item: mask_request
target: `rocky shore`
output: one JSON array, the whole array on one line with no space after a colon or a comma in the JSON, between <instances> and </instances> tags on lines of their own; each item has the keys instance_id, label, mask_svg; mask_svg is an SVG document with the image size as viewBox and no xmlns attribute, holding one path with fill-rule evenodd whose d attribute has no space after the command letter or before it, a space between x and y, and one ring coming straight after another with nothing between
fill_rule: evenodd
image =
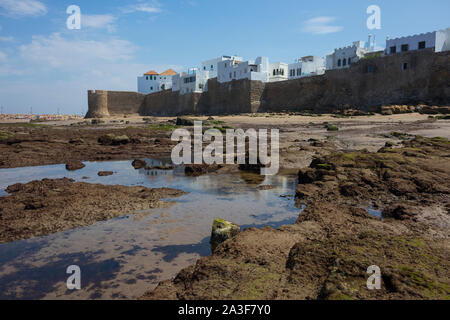
<instances>
[{"instance_id":1,"label":"rocky shore","mask_svg":"<svg viewBox=\"0 0 450 320\"><path fill-rule=\"evenodd\" d=\"M365 299L448 299L450 295L450 165L450 141L443 138L425 138L418 136L405 138L402 146L398 148L385 147L373 154L364 150L349 153L337 152L313 159L310 168L300 170L296 202L308 205L295 224L275 229L268 227L260 229L250 228L219 245L211 256L200 259L196 264L181 271L176 278L161 283L155 290L144 295L143 299ZM366 283L368 277L367 268L373 265L380 267L382 276L381 290L368 290ZM370 209L380 212L382 218L369 214Z\"/></svg>"}]
</instances>

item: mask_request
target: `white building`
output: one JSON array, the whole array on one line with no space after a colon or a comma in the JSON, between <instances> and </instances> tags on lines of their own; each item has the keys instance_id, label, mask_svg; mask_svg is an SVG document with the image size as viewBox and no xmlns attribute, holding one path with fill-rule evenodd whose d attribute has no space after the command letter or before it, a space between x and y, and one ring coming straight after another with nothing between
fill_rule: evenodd
<instances>
[{"instance_id":1,"label":"white building","mask_svg":"<svg viewBox=\"0 0 450 320\"><path fill-rule=\"evenodd\" d=\"M326 57L326 70L347 68L352 64L357 62L367 53L371 51L370 47L366 47L363 41L355 41L352 45L342 48L335 49L334 52Z\"/></svg>"},{"instance_id":2,"label":"white building","mask_svg":"<svg viewBox=\"0 0 450 320\"><path fill-rule=\"evenodd\" d=\"M204 92L208 90L208 80L214 78L218 77L219 64L226 60L228 64L234 61L242 61L242 58L234 56L221 56L221 57L214 59L203 61L200 68L193 68L189 69L187 73L183 73L182 75L175 76L173 79L172 91L178 91L182 94L193 93L200 93Z\"/></svg>"},{"instance_id":3,"label":"white building","mask_svg":"<svg viewBox=\"0 0 450 320\"><path fill-rule=\"evenodd\" d=\"M314 56L305 56L298 60L294 63L288 65L289 72L288 76L289 80L304 77L316 75L320 75L325 73L325 61L322 57Z\"/></svg>"},{"instance_id":4,"label":"white building","mask_svg":"<svg viewBox=\"0 0 450 320\"><path fill-rule=\"evenodd\" d=\"M173 83L172 78L178 74L172 69L169 69L160 74L153 70L146 73L141 77L138 77L137 81L138 83L138 93L148 94L170 89L171 89Z\"/></svg>"},{"instance_id":5,"label":"white building","mask_svg":"<svg viewBox=\"0 0 450 320\"><path fill-rule=\"evenodd\" d=\"M410 36L391 39L386 39L386 53L389 54L426 49L434 49L435 52L439 52L446 51L450 50L450 28L447 29L426 33Z\"/></svg>"},{"instance_id":6,"label":"white building","mask_svg":"<svg viewBox=\"0 0 450 320\"><path fill-rule=\"evenodd\" d=\"M246 79L256 81L269 82L269 61L267 57L257 57L254 61L252 60L243 62L238 60L225 60L218 63L218 68L217 79L219 83L230 82L228 81Z\"/></svg>"},{"instance_id":7,"label":"white building","mask_svg":"<svg viewBox=\"0 0 450 320\"><path fill-rule=\"evenodd\" d=\"M201 93L208 90L207 83L208 85L208 79L210 79L210 71L206 71L195 68L191 68L179 78L179 84L175 87L179 88L180 94L195 93ZM177 90L172 89L176 92Z\"/></svg>"},{"instance_id":8,"label":"white building","mask_svg":"<svg viewBox=\"0 0 450 320\"><path fill-rule=\"evenodd\" d=\"M217 77L218 71L218 65L220 62L229 60L236 61L243 61L243 57L231 56L222 56L218 58L205 61L202 62L201 70L204 71L209 71L211 79Z\"/></svg>"},{"instance_id":9,"label":"white building","mask_svg":"<svg viewBox=\"0 0 450 320\"><path fill-rule=\"evenodd\" d=\"M287 63L279 62L275 62L277 63L271 63L269 69L270 74L269 75L269 82L273 82L282 81L288 80L288 72L289 68Z\"/></svg>"}]
</instances>

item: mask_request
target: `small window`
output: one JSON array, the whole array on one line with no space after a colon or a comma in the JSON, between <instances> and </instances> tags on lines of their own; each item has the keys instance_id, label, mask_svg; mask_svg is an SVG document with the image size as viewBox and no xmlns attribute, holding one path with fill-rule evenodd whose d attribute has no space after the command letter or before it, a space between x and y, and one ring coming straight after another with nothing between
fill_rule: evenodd
<instances>
[{"instance_id":1,"label":"small window","mask_svg":"<svg viewBox=\"0 0 450 320\"><path fill-rule=\"evenodd\" d=\"M402 52L406 52L409 51L409 45L407 44L405 44L401 46L401 50Z\"/></svg>"},{"instance_id":2,"label":"small window","mask_svg":"<svg viewBox=\"0 0 450 320\"><path fill-rule=\"evenodd\" d=\"M206 70L206 66L204 66L204 70Z\"/></svg>"},{"instance_id":3,"label":"small window","mask_svg":"<svg viewBox=\"0 0 450 320\"><path fill-rule=\"evenodd\" d=\"M343 62L343 66L346 66L347 65L347 61L344 57Z\"/></svg>"},{"instance_id":4,"label":"small window","mask_svg":"<svg viewBox=\"0 0 450 320\"><path fill-rule=\"evenodd\" d=\"M229 75L230 79L232 79L232 74L231 71Z\"/></svg>"},{"instance_id":5,"label":"small window","mask_svg":"<svg viewBox=\"0 0 450 320\"><path fill-rule=\"evenodd\" d=\"M150 91L153 91L153 87L150 87Z\"/></svg>"},{"instance_id":6,"label":"small window","mask_svg":"<svg viewBox=\"0 0 450 320\"><path fill-rule=\"evenodd\" d=\"M341 59L338 59L338 63L337 64L339 68L341 65Z\"/></svg>"},{"instance_id":7,"label":"small window","mask_svg":"<svg viewBox=\"0 0 450 320\"><path fill-rule=\"evenodd\" d=\"M390 48L390 52L391 54L395 54L396 52L396 46L391 46Z\"/></svg>"},{"instance_id":8,"label":"small window","mask_svg":"<svg viewBox=\"0 0 450 320\"><path fill-rule=\"evenodd\" d=\"M426 45L426 42L424 41L422 41L418 43L418 49L425 49Z\"/></svg>"},{"instance_id":9,"label":"small window","mask_svg":"<svg viewBox=\"0 0 450 320\"><path fill-rule=\"evenodd\" d=\"M348 58L348 65L352 64L351 63L351 58Z\"/></svg>"},{"instance_id":10,"label":"small window","mask_svg":"<svg viewBox=\"0 0 450 320\"><path fill-rule=\"evenodd\" d=\"M374 69L375 68L371 65L367 65L366 68L366 72L369 73L373 73Z\"/></svg>"},{"instance_id":11,"label":"small window","mask_svg":"<svg viewBox=\"0 0 450 320\"><path fill-rule=\"evenodd\" d=\"M211 65L211 69L214 69L213 65Z\"/></svg>"},{"instance_id":12,"label":"small window","mask_svg":"<svg viewBox=\"0 0 450 320\"><path fill-rule=\"evenodd\" d=\"M408 68L408 62L407 64L406 62L402 64L402 70L407 70Z\"/></svg>"}]
</instances>

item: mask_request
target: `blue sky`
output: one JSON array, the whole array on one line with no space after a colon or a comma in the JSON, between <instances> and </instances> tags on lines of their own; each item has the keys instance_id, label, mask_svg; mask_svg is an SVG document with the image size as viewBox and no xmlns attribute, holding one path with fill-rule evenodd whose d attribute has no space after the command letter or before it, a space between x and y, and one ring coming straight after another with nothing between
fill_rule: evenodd
<instances>
[{"instance_id":1,"label":"blue sky","mask_svg":"<svg viewBox=\"0 0 450 320\"><path fill-rule=\"evenodd\" d=\"M0 104L6 113L28 113L31 106L34 113L55 113L59 107L62 113L81 113L87 110L87 89L123 90L136 91L136 77L152 68L160 72L170 67L178 71L199 65L201 61L217 57L223 54L241 56L247 59L253 59L257 56L268 56L271 61L291 62L295 59L307 55L325 56L337 47L343 47L357 40L366 40L369 33L376 35L378 46L384 46L386 36L394 37L426 32L449 27L450 0L400 0L392 1L370 0L312 1L290 0L269 1L261 0L160 0L156 1L132 0L87 1L83 0L0 0ZM366 26L366 8L373 4L381 7L382 30L369 31ZM67 7L72 4L79 5L82 15L81 30L70 30L66 29Z\"/></svg>"}]
</instances>

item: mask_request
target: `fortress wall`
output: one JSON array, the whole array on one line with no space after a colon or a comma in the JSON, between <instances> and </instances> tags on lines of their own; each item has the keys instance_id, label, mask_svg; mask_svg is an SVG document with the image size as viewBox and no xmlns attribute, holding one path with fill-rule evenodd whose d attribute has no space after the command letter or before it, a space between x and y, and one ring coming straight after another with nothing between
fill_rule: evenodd
<instances>
[{"instance_id":1,"label":"fortress wall","mask_svg":"<svg viewBox=\"0 0 450 320\"><path fill-rule=\"evenodd\" d=\"M142 115L165 116L175 116L193 114L215 115L263 112L299 111L307 110L320 113L329 112L346 107L364 110L373 110L381 105L398 104L415 104L420 103L450 105L450 52L435 53L431 50L421 50L362 60L346 69L328 71L323 75L272 83L263 83L258 81L240 80L223 83L218 83L217 79L209 79L207 92L181 95L170 90L147 95L131 92L89 91L89 111L87 116L101 117L120 114L138 113ZM406 62L407 68L402 70Z\"/></svg>"},{"instance_id":2,"label":"fortress wall","mask_svg":"<svg viewBox=\"0 0 450 320\"><path fill-rule=\"evenodd\" d=\"M253 82L246 79L233 81L225 83L219 83L216 78L208 80L208 91L202 94L198 104L197 113L200 114L216 115L223 114L229 114L246 113L251 112L250 95Z\"/></svg>"},{"instance_id":3,"label":"fortress wall","mask_svg":"<svg viewBox=\"0 0 450 320\"><path fill-rule=\"evenodd\" d=\"M365 110L373 109L380 105L418 103L443 104L450 103L449 81L450 53L435 53L430 50L425 50L420 52L410 52L383 57L362 60L347 69L327 71L324 75L266 84L265 90L262 98L263 102L259 111L269 111L273 112L311 110L315 112L329 112L347 106L354 108ZM402 69L403 63L407 63L407 70ZM368 68L372 68L372 72L368 72Z\"/></svg>"},{"instance_id":4,"label":"fortress wall","mask_svg":"<svg viewBox=\"0 0 450 320\"><path fill-rule=\"evenodd\" d=\"M140 93L134 92L109 91L108 91L108 109L110 114L113 115L139 114L138 113L145 99L145 95Z\"/></svg>"},{"instance_id":5,"label":"fortress wall","mask_svg":"<svg viewBox=\"0 0 450 320\"><path fill-rule=\"evenodd\" d=\"M176 116L196 113L196 107L201 95L200 93L193 93L181 95L177 92L172 92L172 90L168 90L147 95L139 113L146 116Z\"/></svg>"}]
</instances>

